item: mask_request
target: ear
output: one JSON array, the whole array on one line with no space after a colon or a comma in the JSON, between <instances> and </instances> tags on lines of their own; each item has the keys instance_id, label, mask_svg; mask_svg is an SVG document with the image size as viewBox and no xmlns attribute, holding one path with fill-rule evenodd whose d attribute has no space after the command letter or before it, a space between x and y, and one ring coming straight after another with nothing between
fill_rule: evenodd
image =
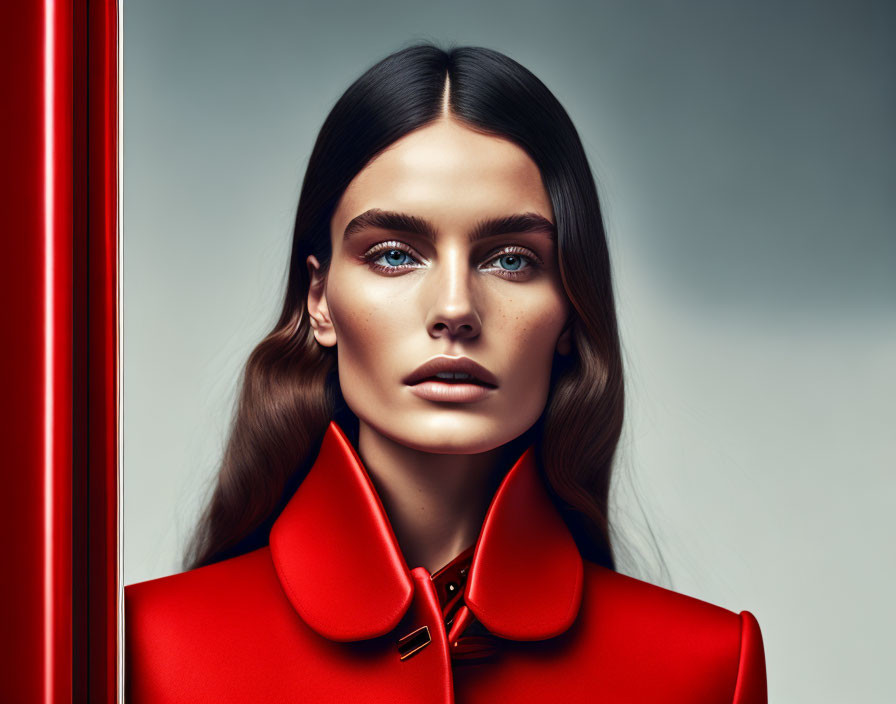
<instances>
[{"instance_id":1,"label":"ear","mask_svg":"<svg viewBox=\"0 0 896 704\"><path fill-rule=\"evenodd\" d=\"M573 317L570 315L567 320L566 324L558 339L556 346L556 352L563 356L569 355L572 350L572 339Z\"/></svg>"},{"instance_id":2,"label":"ear","mask_svg":"<svg viewBox=\"0 0 896 704\"><path fill-rule=\"evenodd\" d=\"M320 345L327 347L332 347L336 345L336 332L329 314L326 293L326 275L321 273L321 267L315 256L309 255L306 261L308 269L310 282L307 303L308 311L315 338Z\"/></svg>"}]
</instances>

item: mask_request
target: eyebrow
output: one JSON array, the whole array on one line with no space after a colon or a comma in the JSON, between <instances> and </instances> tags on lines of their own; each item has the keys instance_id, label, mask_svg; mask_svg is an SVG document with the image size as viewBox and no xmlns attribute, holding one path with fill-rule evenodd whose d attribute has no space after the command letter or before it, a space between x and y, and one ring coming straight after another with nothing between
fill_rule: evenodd
<instances>
[{"instance_id":1,"label":"eyebrow","mask_svg":"<svg viewBox=\"0 0 896 704\"><path fill-rule=\"evenodd\" d=\"M419 235L435 241L438 231L434 224L423 218L413 215L374 208L368 210L353 218L346 227L343 236L345 241L366 228L378 228L393 231ZM552 240L556 238L556 227L551 221L533 211L481 220L474 227L469 236L470 242L491 236L507 234L540 233L547 234Z\"/></svg>"}]
</instances>

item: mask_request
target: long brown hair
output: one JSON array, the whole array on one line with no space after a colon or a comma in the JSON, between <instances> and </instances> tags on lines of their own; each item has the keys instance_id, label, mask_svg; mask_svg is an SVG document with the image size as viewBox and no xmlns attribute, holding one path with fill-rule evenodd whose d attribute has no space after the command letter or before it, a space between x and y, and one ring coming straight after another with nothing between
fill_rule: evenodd
<instances>
[{"instance_id":1,"label":"long brown hair","mask_svg":"<svg viewBox=\"0 0 896 704\"><path fill-rule=\"evenodd\" d=\"M241 388L216 484L187 551L185 568L199 567L266 545L271 525L309 469L333 414L350 415L340 394L335 352L316 343L305 307L309 284L305 260L312 253L326 271L330 258L330 222L337 203L351 180L371 159L402 136L439 118L448 79L451 116L472 128L512 140L527 152L539 168L555 214L561 279L572 306L573 355L555 358L550 392L545 410L533 430L539 461L553 497L585 558L614 569L608 514L608 499L613 461L623 422L623 373L609 257L597 191L579 136L563 107L538 78L511 58L487 48L465 47L443 50L430 44L419 44L394 53L369 69L345 91L324 122L309 160L297 209L287 287L282 312L273 329L252 352L242 373Z\"/></svg>"}]
</instances>

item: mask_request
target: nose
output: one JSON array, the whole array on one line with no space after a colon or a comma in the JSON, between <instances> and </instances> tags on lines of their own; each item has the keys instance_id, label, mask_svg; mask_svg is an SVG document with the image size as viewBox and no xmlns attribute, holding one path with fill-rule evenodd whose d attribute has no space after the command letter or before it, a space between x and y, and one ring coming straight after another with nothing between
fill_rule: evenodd
<instances>
[{"instance_id":1,"label":"nose","mask_svg":"<svg viewBox=\"0 0 896 704\"><path fill-rule=\"evenodd\" d=\"M472 288L471 275L463 252L457 252L452 256L442 259L431 277L430 284L433 288L433 302L427 314L427 328L431 337L447 337L463 339L475 338L481 331L481 319L477 308L475 292Z\"/></svg>"}]
</instances>

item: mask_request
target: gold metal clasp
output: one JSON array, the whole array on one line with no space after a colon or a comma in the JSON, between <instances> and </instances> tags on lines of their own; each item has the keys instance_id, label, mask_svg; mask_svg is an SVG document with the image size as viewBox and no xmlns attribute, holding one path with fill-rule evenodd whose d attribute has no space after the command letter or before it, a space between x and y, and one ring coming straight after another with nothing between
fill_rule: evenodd
<instances>
[{"instance_id":1,"label":"gold metal clasp","mask_svg":"<svg viewBox=\"0 0 896 704\"><path fill-rule=\"evenodd\" d=\"M431 642L431 638L428 626L424 625L401 638L397 642L400 655L400 661L410 657L419 651Z\"/></svg>"}]
</instances>

